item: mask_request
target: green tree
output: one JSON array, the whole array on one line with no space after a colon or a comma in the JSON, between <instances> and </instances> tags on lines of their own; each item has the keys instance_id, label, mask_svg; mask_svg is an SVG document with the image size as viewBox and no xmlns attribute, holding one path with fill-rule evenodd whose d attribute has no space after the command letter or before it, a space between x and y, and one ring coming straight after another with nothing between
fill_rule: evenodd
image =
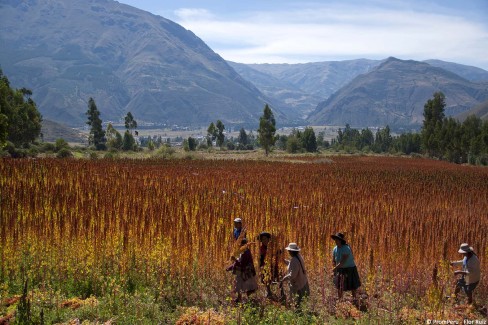
<instances>
[{"instance_id":1,"label":"green tree","mask_svg":"<svg viewBox=\"0 0 488 325\"><path fill-rule=\"evenodd\" d=\"M277 135L276 138L277 138L275 144L276 147L281 150L287 150L287 146L288 136L284 135Z\"/></svg>"},{"instance_id":2,"label":"green tree","mask_svg":"<svg viewBox=\"0 0 488 325\"><path fill-rule=\"evenodd\" d=\"M225 136L224 133L225 127L222 121L221 120L217 120L216 125L216 141L218 146L221 147L223 146L225 140Z\"/></svg>"},{"instance_id":3,"label":"green tree","mask_svg":"<svg viewBox=\"0 0 488 325\"><path fill-rule=\"evenodd\" d=\"M188 147L190 151L195 151L197 147L197 140L195 138L191 137L189 137L188 140Z\"/></svg>"},{"instance_id":4,"label":"green tree","mask_svg":"<svg viewBox=\"0 0 488 325\"><path fill-rule=\"evenodd\" d=\"M437 157L441 156L440 143L440 137L439 135L441 130L444 117L445 101L445 95L441 92L437 92L433 94L433 99L429 99L424 106L424 114L423 112L424 119L422 129L421 131L422 145L424 149L430 156Z\"/></svg>"},{"instance_id":5,"label":"green tree","mask_svg":"<svg viewBox=\"0 0 488 325\"><path fill-rule=\"evenodd\" d=\"M58 138L55 142L55 151L57 152L64 148L69 149L69 144L62 138Z\"/></svg>"},{"instance_id":6,"label":"green tree","mask_svg":"<svg viewBox=\"0 0 488 325\"><path fill-rule=\"evenodd\" d=\"M390 129L388 125L383 129L379 129L376 134L375 139L374 147L374 151L378 153L383 152L389 152L391 145L392 145L393 139L390 133Z\"/></svg>"},{"instance_id":7,"label":"green tree","mask_svg":"<svg viewBox=\"0 0 488 325\"><path fill-rule=\"evenodd\" d=\"M209 147L212 147L212 144L215 139L216 139L217 133L217 129L214 123L212 122L211 122L207 130L207 143Z\"/></svg>"},{"instance_id":8,"label":"green tree","mask_svg":"<svg viewBox=\"0 0 488 325\"><path fill-rule=\"evenodd\" d=\"M239 146L243 146L243 147L247 146L248 142L248 136L244 128L241 128L239 133L238 140Z\"/></svg>"},{"instance_id":9,"label":"green tree","mask_svg":"<svg viewBox=\"0 0 488 325\"><path fill-rule=\"evenodd\" d=\"M133 116L131 112L129 111L125 117L125 128L131 132L132 134L132 129L136 129L137 127L137 123Z\"/></svg>"},{"instance_id":10,"label":"green tree","mask_svg":"<svg viewBox=\"0 0 488 325\"><path fill-rule=\"evenodd\" d=\"M360 145L361 149L365 147L372 147L374 143L374 137L373 133L370 129L366 128L366 129L361 130L360 137Z\"/></svg>"},{"instance_id":11,"label":"green tree","mask_svg":"<svg viewBox=\"0 0 488 325\"><path fill-rule=\"evenodd\" d=\"M38 110L34 102L30 97L33 92L25 88L15 90L10 87L10 82L0 68L0 148L4 146L7 140L12 142L16 146L20 146L31 143L40 136L41 129L42 117Z\"/></svg>"},{"instance_id":12,"label":"green tree","mask_svg":"<svg viewBox=\"0 0 488 325\"><path fill-rule=\"evenodd\" d=\"M258 140L261 145L265 150L265 154L267 157L271 148L274 144L276 140L275 134L276 130L276 124L274 116L271 110L267 104L266 104L263 111L263 115L261 116L258 131Z\"/></svg>"},{"instance_id":13,"label":"green tree","mask_svg":"<svg viewBox=\"0 0 488 325\"><path fill-rule=\"evenodd\" d=\"M481 152L483 148L482 133L482 120L478 117L474 115L469 115L466 119L462 124L462 137L461 141L463 148L467 148L467 153L474 161Z\"/></svg>"},{"instance_id":14,"label":"green tree","mask_svg":"<svg viewBox=\"0 0 488 325\"><path fill-rule=\"evenodd\" d=\"M6 145L6 141L8 133L7 134L8 124L8 119L6 115L0 112L0 150ZM0 108L1 110L1 106Z\"/></svg>"},{"instance_id":15,"label":"green tree","mask_svg":"<svg viewBox=\"0 0 488 325\"><path fill-rule=\"evenodd\" d=\"M135 140L131 133L130 134L129 130L126 130L123 137L122 148L125 152L126 151L134 150L136 145Z\"/></svg>"},{"instance_id":16,"label":"green tree","mask_svg":"<svg viewBox=\"0 0 488 325\"><path fill-rule=\"evenodd\" d=\"M106 135L107 144L109 148L120 149L122 148L123 139L120 133L115 129L111 123L107 124Z\"/></svg>"},{"instance_id":17,"label":"green tree","mask_svg":"<svg viewBox=\"0 0 488 325\"><path fill-rule=\"evenodd\" d=\"M102 127L102 121L100 117L100 113L93 98L90 98L88 104L88 109L86 113L88 120L86 123L90 126L89 144L93 144L97 150L103 150L106 148L105 143L106 141L105 136L105 132Z\"/></svg>"},{"instance_id":18,"label":"green tree","mask_svg":"<svg viewBox=\"0 0 488 325\"><path fill-rule=\"evenodd\" d=\"M316 152L317 150L317 142L316 138L315 133L312 127L306 127L301 137L302 145L304 149L308 152Z\"/></svg>"},{"instance_id":19,"label":"green tree","mask_svg":"<svg viewBox=\"0 0 488 325\"><path fill-rule=\"evenodd\" d=\"M288 137L286 141L286 151L289 153L296 153L300 151L301 151L302 147L301 146L301 142L297 135L293 135L293 134L289 136Z\"/></svg>"},{"instance_id":20,"label":"green tree","mask_svg":"<svg viewBox=\"0 0 488 325\"><path fill-rule=\"evenodd\" d=\"M392 145L396 152L400 152L406 154L416 153L420 153L421 147L421 138L419 133L406 133L394 138Z\"/></svg>"}]
</instances>

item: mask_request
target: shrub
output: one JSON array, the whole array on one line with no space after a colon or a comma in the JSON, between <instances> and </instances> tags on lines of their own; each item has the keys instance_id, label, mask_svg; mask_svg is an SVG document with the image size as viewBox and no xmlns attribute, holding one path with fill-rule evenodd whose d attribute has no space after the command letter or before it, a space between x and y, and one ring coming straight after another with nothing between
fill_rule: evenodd
<instances>
[{"instance_id":1,"label":"shrub","mask_svg":"<svg viewBox=\"0 0 488 325\"><path fill-rule=\"evenodd\" d=\"M62 149L58 151L56 157L59 158L68 158L73 156L72 152L68 149L66 148L62 148Z\"/></svg>"},{"instance_id":2,"label":"shrub","mask_svg":"<svg viewBox=\"0 0 488 325\"><path fill-rule=\"evenodd\" d=\"M58 138L55 143L55 149L57 152L64 148L70 149L69 148L69 144L62 138Z\"/></svg>"},{"instance_id":3,"label":"shrub","mask_svg":"<svg viewBox=\"0 0 488 325\"><path fill-rule=\"evenodd\" d=\"M41 145L41 152L55 152L56 150L56 146L52 143L46 142Z\"/></svg>"}]
</instances>

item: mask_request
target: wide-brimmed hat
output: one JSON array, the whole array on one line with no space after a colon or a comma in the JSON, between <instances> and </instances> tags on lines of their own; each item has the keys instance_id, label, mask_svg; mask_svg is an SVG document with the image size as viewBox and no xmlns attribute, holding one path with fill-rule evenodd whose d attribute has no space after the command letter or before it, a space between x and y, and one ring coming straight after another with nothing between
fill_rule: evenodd
<instances>
[{"instance_id":1,"label":"wide-brimmed hat","mask_svg":"<svg viewBox=\"0 0 488 325\"><path fill-rule=\"evenodd\" d=\"M285 249L289 251L296 251L296 252L300 251L300 249L296 243L289 243L289 244Z\"/></svg>"},{"instance_id":2,"label":"wide-brimmed hat","mask_svg":"<svg viewBox=\"0 0 488 325\"><path fill-rule=\"evenodd\" d=\"M271 234L268 232L261 232L258 236L258 240L261 240L262 237L267 237L269 239L271 238Z\"/></svg>"},{"instance_id":3,"label":"wide-brimmed hat","mask_svg":"<svg viewBox=\"0 0 488 325\"><path fill-rule=\"evenodd\" d=\"M457 251L462 254L465 253L473 252L473 248L469 246L470 245L466 243L462 243L460 246L460 249Z\"/></svg>"},{"instance_id":4,"label":"wide-brimmed hat","mask_svg":"<svg viewBox=\"0 0 488 325\"><path fill-rule=\"evenodd\" d=\"M238 217L234 219L234 222L238 223L242 223L242 219Z\"/></svg>"},{"instance_id":5,"label":"wide-brimmed hat","mask_svg":"<svg viewBox=\"0 0 488 325\"><path fill-rule=\"evenodd\" d=\"M346 243L345 236L343 233L337 232L339 233L337 233L333 235L331 235L331 238L335 240L336 239L340 240L343 242L341 243Z\"/></svg>"}]
</instances>

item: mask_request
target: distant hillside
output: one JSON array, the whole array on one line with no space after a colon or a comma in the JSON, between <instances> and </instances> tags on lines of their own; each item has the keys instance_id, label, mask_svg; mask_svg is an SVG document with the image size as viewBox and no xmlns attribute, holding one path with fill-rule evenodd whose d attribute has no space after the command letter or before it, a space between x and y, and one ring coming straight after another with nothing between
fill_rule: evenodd
<instances>
[{"instance_id":1,"label":"distant hillside","mask_svg":"<svg viewBox=\"0 0 488 325\"><path fill-rule=\"evenodd\" d=\"M57 139L62 138L68 142L75 142L80 143L86 141L85 135L78 131L68 127L62 124L48 120L43 120L42 125L41 132L43 136L43 141L48 142L55 142Z\"/></svg>"},{"instance_id":2,"label":"distant hillside","mask_svg":"<svg viewBox=\"0 0 488 325\"><path fill-rule=\"evenodd\" d=\"M470 66L449 62L438 60L426 60L425 62L433 66L442 68L448 71L450 71L468 80L473 81L488 81L488 71L482 69L477 67Z\"/></svg>"},{"instance_id":3,"label":"distant hillside","mask_svg":"<svg viewBox=\"0 0 488 325\"><path fill-rule=\"evenodd\" d=\"M470 115L474 115L482 119L483 120L488 120L488 100L477 105L473 108L467 111L462 113L455 116L457 120L463 121Z\"/></svg>"},{"instance_id":4,"label":"distant hillside","mask_svg":"<svg viewBox=\"0 0 488 325\"><path fill-rule=\"evenodd\" d=\"M263 93L270 98L287 112L295 111L302 117L306 116L312 112L316 107L318 103L326 99L336 91L360 74L368 72L383 61L377 60L357 59L359 60L334 61L330 61L300 64L241 64L230 62L229 63L237 72L247 80L252 83Z\"/></svg>"},{"instance_id":5,"label":"distant hillside","mask_svg":"<svg viewBox=\"0 0 488 325\"><path fill-rule=\"evenodd\" d=\"M226 124L257 123L267 100L255 87L237 74L226 62L195 35L172 21L111 0L78 1L74 0L2 0L0 4L0 65L15 87L26 87L33 90L33 96L44 118L74 126L84 125L88 98L94 97L104 121L111 120L118 121L130 110L139 121L186 125L205 125L220 118ZM275 109L275 116L279 122L285 121L285 116Z\"/></svg>"},{"instance_id":6,"label":"distant hillside","mask_svg":"<svg viewBox=\"0 0 488 325\"><path fill-rule=\"evenodd\" d=\"M420 126L423 120L423 107L426 101L437 91L442 91L446 96L446 115L453 115L458 114L467 110L480 102L488 99L488 83L473 83L451 72L417 61L407 61L390 58L370 72L359 76L323 102L319 104L314 112L308 118L309 123L319 125L343 125L347 123L353 126L381 126L388 125L398 127L411 127Z\"/></svg>"}]
</instances>

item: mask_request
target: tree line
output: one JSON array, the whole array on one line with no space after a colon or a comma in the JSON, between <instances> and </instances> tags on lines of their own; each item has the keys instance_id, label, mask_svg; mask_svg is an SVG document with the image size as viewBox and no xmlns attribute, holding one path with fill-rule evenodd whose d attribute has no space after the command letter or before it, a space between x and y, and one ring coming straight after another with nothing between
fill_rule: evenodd
<instances>
[{"instance_id":1,"label":"tree line","mask_svg":"<svg viewBox=\"0 0 488 325\"><path fill-rule=\"evenodd\" d=\"M466 163L482 165L488 165L488 120L484 121L474 115L470 115L462 122L450 117L445 117L445 94L437 92L424 104L424 120L420 133L405 133L398 136L392 136L389 126L378 130L375 134L368 128L360 130L354 129L347 125L344 130L340 129L336 138L331 141L330 147L337 150L383 153L423 154L429 157L444 160L455 163Z\"/></svg>"},{"instance_id":2,"label":"tree line","mask_svg":"<svg viewBox=\"0 0 488 325\"><path fill-rule=\"evenodd\" d=\"M456 163L464 163L488 165L488 123L473 115L469 116L462 122L450 117L445 117L445 95L437 91L424 105L424 120L420 133L407 133L393 137L389 126L374 131L368 128L356 129L347 124L344 129L339 129L336 138L325 140L325 132L319 132L317 137L312 127L307 127L303 130L293 129L289 135L277 135L275 118L269 106L265 104L256 135L241 128L237 138L226 138L224 123L220 120L210 123L206 136L202 141L192 137L181 139L184 150L191 151L209 148L215 146L232 150L252 150L258 147L264 149L266 156L274 149L286 151L290 153L315 152L322 150L357 152L419 154ZM54 144L43 143L41 147L37 141L42 139L41 127L42 117L31 97L33 92L25 88L13 89L0 68L0 150L13 157L34 156L41 151L56 151L59 157L70 156L69 147L65 140L60 139ZM140 150L142 146L152 150L158 147L170 147L169 141L163 142L161 137L138 137L138 144L133 134L137 135L137 123L132 113L128 112L124 119L126 131L121 135L110 122L104 130L97 105L92 97L88 102L87 117L87 124L90 128L88 143L94 150Z\"/></svg>"}]
</instances>

